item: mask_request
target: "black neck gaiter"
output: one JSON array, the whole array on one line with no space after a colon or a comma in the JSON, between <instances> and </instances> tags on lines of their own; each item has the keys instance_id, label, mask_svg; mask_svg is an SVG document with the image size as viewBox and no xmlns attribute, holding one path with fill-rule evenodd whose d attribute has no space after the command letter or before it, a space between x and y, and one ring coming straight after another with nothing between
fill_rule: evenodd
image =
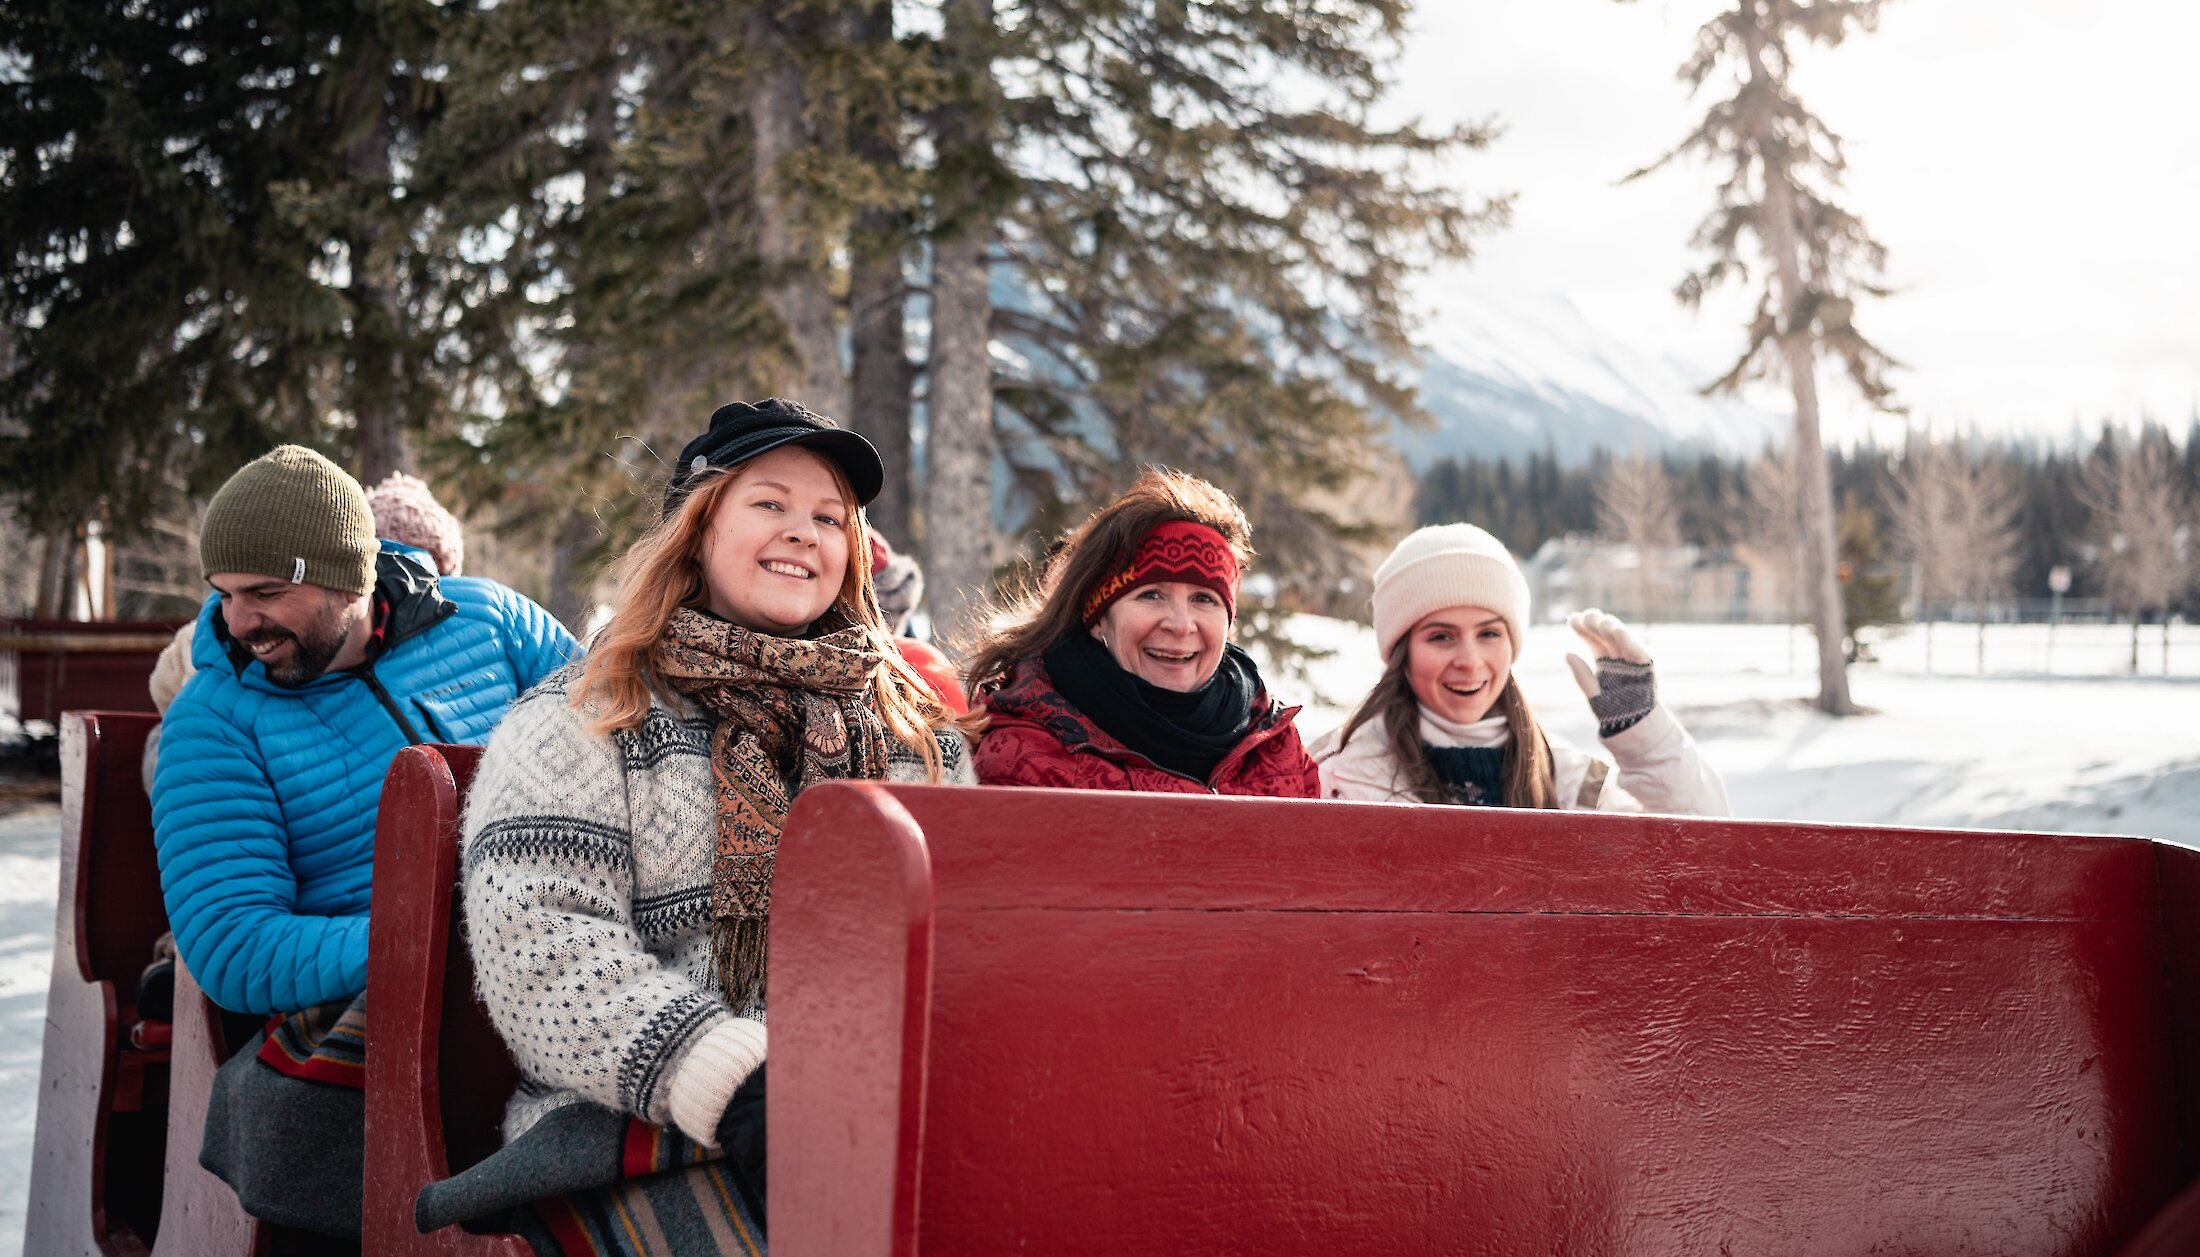
<instances>
[{"instance_id":1,"label":"black neck gaiter","mask_svg":"<svg viewBox=\"0 0 2200 1257\"><path fill-rule=\"evenodd\" d=\"M1159 688L1122 669L1107 648L1086 632L1078 630L1048 650L1043 660L1056 690L1097 725L1127 747L1165 769L1203 782L1244 736L1251 724L1253 699L1263 688L1252 659L1236 645L1226 646L1215 674L1200 689L1186 693Z\"/></svg>"}]
</instances>

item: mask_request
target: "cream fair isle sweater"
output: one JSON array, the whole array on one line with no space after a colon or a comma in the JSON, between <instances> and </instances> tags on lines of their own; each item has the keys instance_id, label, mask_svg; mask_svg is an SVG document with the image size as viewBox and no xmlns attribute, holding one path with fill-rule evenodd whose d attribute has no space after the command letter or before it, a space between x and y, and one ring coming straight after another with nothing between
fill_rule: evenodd
<instances>
[{"instance_id":1,"label":"cream fair isle sweater","mask_svg":"<svg viewBox=\"0 0 2200 1257\"><path fill-rule=\"evenodd\" d=\"M554 1108L585 1098L709 1144L733 1091L766 1057L764 1008L731 1009L708 977L711 950L710 873L718 833L709 742L716 718L681 698L656 700L640 726L607 736L591 735L568 699L579 665L554 673L515 703L488 743L466 806L460 889L478 992L523 1076L502 1125L508 1143ZM964 742L947 730L938 735L948 782L975 784ZM922 758L890 737L889 781L924 781Z\"/></svg>"}]
</instances>

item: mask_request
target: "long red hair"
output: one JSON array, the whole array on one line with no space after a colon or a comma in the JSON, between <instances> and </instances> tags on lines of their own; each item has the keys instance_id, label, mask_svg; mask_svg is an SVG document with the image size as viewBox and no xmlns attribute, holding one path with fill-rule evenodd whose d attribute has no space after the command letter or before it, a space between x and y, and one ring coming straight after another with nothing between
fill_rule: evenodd
<instances>
[{"instance_id":1,"label":"long red hair","mask_svg":"<svg viewBox=\"0 0 2200 1257\"><path fill-rule=\"evenodd\" d=\"M704 538L715 510L749 464L707 471L679 507L623 555L613 570L618 589L609 620L592 640L571 703L588 714L590 731L603 734L639 726L655 697L670 698L670 691L657 685L648 666L651 653L678 608L706 609L708 592L701 559ZM889 731L923 757L930 780L939 781L943 768L934 730L951 726L952 720L931 689L903 659L886 628L871 578L867 524L860 508L851 511L843 526L849 541L847 568L834 606L861 629L881 659L873 683L878 710ZM823 459L846 502L856 502L856 494L839 467Z\"/></svg>"}]
</instances>

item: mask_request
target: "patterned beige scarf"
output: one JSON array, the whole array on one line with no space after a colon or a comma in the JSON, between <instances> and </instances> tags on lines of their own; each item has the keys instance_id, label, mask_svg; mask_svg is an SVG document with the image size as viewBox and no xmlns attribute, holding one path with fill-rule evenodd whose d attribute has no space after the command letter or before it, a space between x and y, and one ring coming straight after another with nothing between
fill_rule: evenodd
<instances>
[{"instance_id":1,"label":"patterned beige scarf","mask_svg":"<svg viewBox=\"0 0 2200 1257\"><path fill-rule=\"evenodd\" d=\"M880 657L863 631L835 609L815 625L816 638L783 638L742 628L690 609L679 609L652 651L651 664L657 675L720 718L711 736L719 831L712 871L713 969L732 1008L744 1011L763 998L768 957L767 926L776 851L789 808L801 789L828 778L877 779L887 772L888 735L870 689Z\"/></svg>"}]
</instances>

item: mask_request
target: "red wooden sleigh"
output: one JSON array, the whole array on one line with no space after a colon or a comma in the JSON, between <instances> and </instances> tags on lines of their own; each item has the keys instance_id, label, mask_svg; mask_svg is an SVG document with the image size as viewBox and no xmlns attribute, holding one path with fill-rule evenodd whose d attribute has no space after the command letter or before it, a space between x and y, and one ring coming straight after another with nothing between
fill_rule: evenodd
<instances>
[{"instance_id":1,"label":"red wooden sleigh","mask_svg":"<svg viewBox=\"0 0 2200 1257\"><path fill-rule=\"evenodd\" d=\"M771 1229L778 1255L1169 1251L1432 1253L1926 1252L2013 1255L2115 1253L2160 1214L2158 1252L2189 1251L2200 1228L2162 1208L2200 1169L2192 1086L2200 1077L2200 853L2127 840L1021 791L834 785L804 795L782 847L774 911ZM508 1069L463 981L410 968L457 956L446 907L461 787L472 756L416 749L394 769L377 874L375 980L431 995L397 1011L402 1054L424 1066L375 1098L370 1165L405 1168L369 1183L370 1252L487 1251L491 1240L445 1231L446 1248L400 1247L417 1187L488 1149L496 1122L481 1062ZM385 918L402 852L426 847L399 897L424 915ZM371 995L379 1050L392 1003ZM429 1043L442 1053L440 1102L426 1064Z\"/></svg>"},{"instance_id":2,"label":"red wooden sleigh","mask_svg":"<svg viewBox=\"0 0 2200 1257\"><path fill-rule=\"evenodd\" d=\"M774 902L770 1218L779 1257L821 1254L1206 1252L2075 1254L2200 1252L2200 1201L2162 1210L2200 1166L2200 853L2144 841L1129 795L834 785L803 796L781 852Z\"/></svg>"},{"instance_id":3,"label":"red wooden sleigh","mask_svg":"<svg viewBox=\"0 0 2200 1257\"><path fill-rule=\"evenodd\" d=\"M2200 853L2133 840L1120 795L834 784L803 796L781 851L773 927L770 1223L779 1257L1107 1251L1737 1253L2193 1254L2199 1244L2200 1119ZM492 1149L513 1069L476 1003L454 920L457 821L477 751L414 747L392 765L377 840L365 1252L519 1254L515 1238L413 1230L413 1195ZM32 1235L62 1199L42 1117ZM143 963L118 943L115 974Z\"/></svg>"}]
</instances>

